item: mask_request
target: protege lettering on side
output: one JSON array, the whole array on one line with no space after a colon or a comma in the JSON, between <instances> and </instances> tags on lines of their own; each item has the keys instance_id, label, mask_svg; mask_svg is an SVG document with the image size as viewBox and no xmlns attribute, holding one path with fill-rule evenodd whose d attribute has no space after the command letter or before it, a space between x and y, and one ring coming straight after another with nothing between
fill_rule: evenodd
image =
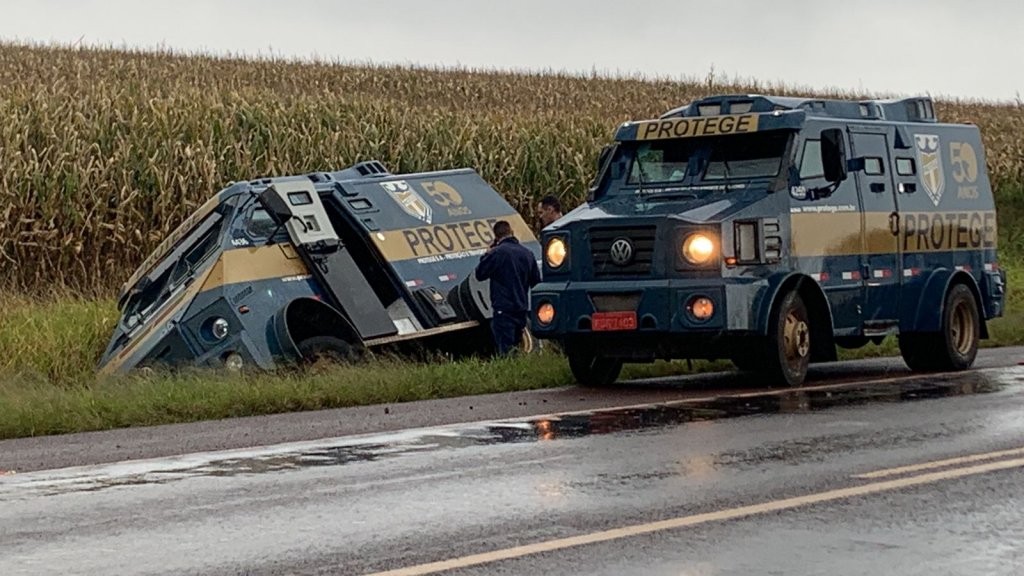
<instances>
[{"instance_id":1,"label":"protege lettering on side","mask_svg":"<svg viewBox=\"0 0 1024 576\"><path fill-rule=\"evenodd\" d=\"M996 244L996 214L992 212L955 212L951 213L907 213L902 215L903 220L901 234L903 251L914 252L994 248Z\"/></svg>"},{"instance_id":2,"label":"protege lettering on side","mask_svg":"<svg viewBox=\"0 0 1024 576\"><path fill-rule=\"evenodd\" d=\"M483 220L476 220L414 228L402 230L403 236L413 256L417 257L437 255L453 252L487 248L493 240L492 228L497 219L491 218Z\"/></svg>"},{"instance_id":3,"label":"protege lettering on side","mask_svg":"<svg viewBox=\"0 0 1024 576\"><path fill-rule=\"evenodd\" d=\"M721 135L757 132L759 116L755 113L747 115L734 115L679 118L644 122L639 124L637 128L637 140L647 140L691 137L698 136Z\"/></svg>"}]
</instances>

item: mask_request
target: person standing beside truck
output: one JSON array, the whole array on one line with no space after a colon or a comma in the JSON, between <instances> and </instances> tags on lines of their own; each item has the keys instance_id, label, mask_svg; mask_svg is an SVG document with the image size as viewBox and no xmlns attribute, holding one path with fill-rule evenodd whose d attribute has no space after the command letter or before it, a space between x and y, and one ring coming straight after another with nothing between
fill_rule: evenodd
<instances>
[{"instance_id":1,"label":"person standing beside truck","mask_svg":"<svg viewBox=\"0 0 1024 576\"><path fill-rule=\"evenodd\" d=\"M541 228L546 227L559 219L563 216L561 204L559 199L553 195L546 195L540 201L540 207L539 211L541 224Z\"/></svg>"},{"instance_id":2,"label":"person standing beside truck","mask_svg":"<svg viewBox=\"0 0 1024 576\"><path fill-rule=\"evenodd\" d=\"M529 308L529 290L540 282L540 271L533 253L519 242L513 234L509 221L499 220L493 226L494 241L490 249L481 258L474 274L479 281L490 280L490 296L493 313L491 324L498 355L507 355L522 338L527 323Z\"/></svg>"}]
</instances>

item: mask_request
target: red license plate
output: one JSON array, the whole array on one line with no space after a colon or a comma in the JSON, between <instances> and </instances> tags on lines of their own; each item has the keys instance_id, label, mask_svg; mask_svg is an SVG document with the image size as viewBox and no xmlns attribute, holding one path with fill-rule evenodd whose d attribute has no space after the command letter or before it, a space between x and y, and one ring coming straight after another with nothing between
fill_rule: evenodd
<instances>
[{"instance_id":1,"label":"red license plate","mask_svg":"<svg viewBox=\"0 0 1024 576\"><path fill-rule=\"evenodd\" d=\"M597 312L592 315L592 329L595 331L612 331L633 330L637 329L637 317L635 312L630 311L628 312Z\"/></svg>"}]
</instances>

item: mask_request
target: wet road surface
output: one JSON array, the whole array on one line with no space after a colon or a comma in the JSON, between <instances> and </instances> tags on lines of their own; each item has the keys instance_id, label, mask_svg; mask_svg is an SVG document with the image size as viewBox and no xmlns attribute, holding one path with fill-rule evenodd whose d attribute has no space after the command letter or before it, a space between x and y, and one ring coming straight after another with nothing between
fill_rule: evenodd
<instances>
[{"instance_id":1,"label":"wet road surface","mask_svg":"<svg viewBox=\"0 0 1024 576\"><path fill-rule=\"evenodd\" d=\"M944 574L1019 574L1024 562L1024 504L1020 489L1024 465L1024 367L1011 366L947 376L906 377L877 374L864 384L818 384L796 390L769 391L729 389L688 398L614 408L387 432L349 437L0 476L0 574L358 574L395 570L394 574L423 574L450 567L452 574Z\"/></svg>"},{"instance_id":2,"label":"wet road surface","mask_svg":"<svg viewBox=\"0 0 1024 576\"><path fill-rule=\"evenodd\" d=\"M612 390L588 390L574 387L358 407L227 419L223 420L0 441L0 473L13 470L18 472L219 450L235 449L456 423L531 416L535 414L598 409L626 405L676 401L726 392L748 392L765 391L756 376L733 373L665 378L629 382ZM808 376L810 386L909 375L909 371L899 357L813 365ZM1024 346L980 350L975 366L980 369L1015 365L1024 360Z\"/></svg>"}]
</instances>

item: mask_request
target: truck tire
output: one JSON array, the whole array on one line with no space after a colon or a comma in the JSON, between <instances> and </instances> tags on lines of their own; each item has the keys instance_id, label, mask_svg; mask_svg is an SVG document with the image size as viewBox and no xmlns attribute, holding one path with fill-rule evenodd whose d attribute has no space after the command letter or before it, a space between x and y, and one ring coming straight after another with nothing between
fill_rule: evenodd
<instances>
[{"instance_id":1,"label":"truck tire","mask_svg":"<svg viewBox=\"0 0 1024 576\"><path fill-rule=\"evenodd\" d=\"M974 364L980 339L980 321L977 303L971 290L965 284L955 284L948 290L943 308L941 330L933 333L908 333L899 335L899 345L902 357L912 370L924 372L965 370Z\"/></svg>"},{"instance_id":2,"label":"truck tire","mask_svg":"<svg viewBox=\"0 0 1024 576\"><path fill-rule=\"evenodd\" d=\"M309 365L315 364L321 361L326 361L336 363L350 363L358 361L360 357L358 350L345 340L332 336L314 336L301 341L297 346L302 364Z\"/></svg>"},{"instance_id":3,"label":"truck tire","mask_svg":"<svg viewBox=\"0 0 1024 576\"><path fill-rule=\"evenodd\" d=\"M579 350L570 348L567 352L569 367L575 379L581 386L590 387L606 387L612 385L619 377L623 364L622 360L604 357L591 350Z\"/></svg>"},{"instance_id":4,"label":"truck tire","mask_svg":"<svg viewBox=\"0 0 1024 576\"><path fill-rule=\"evenodd\" d=\"M811 348L811 330L809 312L798 292L792 291L783 297L779 304L774 310L769 326L769 332L763 348L763 368L772 382L789 386L798 386L804 382L809 364Z\"/></svg>"},{"instance_id":5,"label":"truck tire","mask_svg":"<svg viewBox=\"0 0 1024 576\"><path fill-rule=\"evenodd\" d=\"M490 305L489 286L489 281L477 281L474 275L470 275L461 282L457 287L460 304L467 319L483 322L491 319L494 313Z\"/></svg>"}]
</instances>

